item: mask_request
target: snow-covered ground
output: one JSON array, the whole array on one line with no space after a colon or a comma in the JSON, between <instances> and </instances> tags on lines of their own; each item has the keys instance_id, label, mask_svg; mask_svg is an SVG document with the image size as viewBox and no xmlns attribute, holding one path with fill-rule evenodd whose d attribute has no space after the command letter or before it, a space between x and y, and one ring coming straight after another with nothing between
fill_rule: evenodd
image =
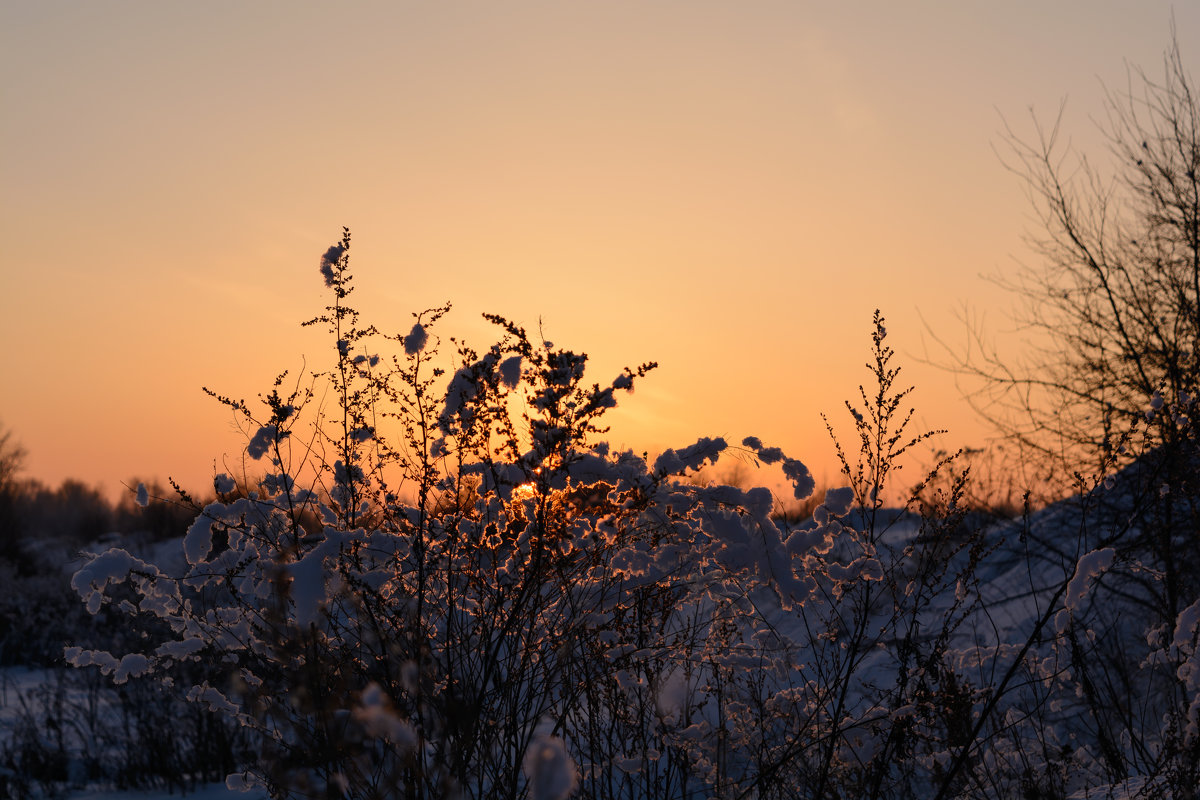
<instances>
[{"instance_id":1,"label":"snow-covered ground","mask_svg":"<svg viewBox=\"0 0 1200 800\"><path fill-rule=\"evenodd\" d=\"M87 790L66 795L66 800L162 800L164 795L162 790L148 791ZM266 793L251 792L243 793L230 790L221 784L210 784L196 788L185 796L191 800L267 800ZM177 793L174 797L180 797Z\"/></svg>"},{"instance_id":2,"label":"snow-covered ground","mask_svg":"<svg viewBox=\"0 0 1200 800\"><path fill-rule=\"evenodd\" d=\"M0 667L0 750L22 737L26 742L32 734L46 744L46 753L57 753L56 736L62 729L68 760L65 768L73 777L71 783L78 786L90 783L77 774L84 770L84 754L104 753L106 747L100 740L105 732L120 726L120 713L117 707L117 688L106 684L97 689L81 682L84 672L49 668ZM104 788L103 782L92 782L92 788L67 790L65 795L48 795L69 800L156 800L169 796L180 797L179 789L123 790ZM262 791L241 792L230 790L220 783L210 783L190 789L185 796L199 800L266 800L267 794ZM5 775L0 767L0 798L24 798L20 782L15 795L6 780L30 776ZM56 715L54 723L46 724L51 715ZM96 724L88 724L89 711ZM35 788L33 797L40 797Z\"/></svg>"},{"instance_id":3,"label":"snow-covered ground","mask_svg":"<svg viewBox=\"0 0 1200 800\"><path fill-rule=\"evenodd\" d=\"M1071 798L1156 796L1162 778L1129 773L1108 776L1084 743L1097 702L1072 691L1074 675L1111 656L1117 644L1134 655L1131 664L1139 664L1154 648L1147 641L1139 584L1128 579L1149 572L1137 564L1135 546L1114 563L1113 545L1126 546L1148 521L1131 512L1133 487L1145 483L1132 468L1111 485L1083 497L1071 498L1035 513L1030 519L995 524L981 531L983 557L973 572L974 584L954 586L922 607L919 625L936 631L932 624L964 603L963 623L947 641L952 652L958 652L961 674L977 678L980 686L993 686L1019 657L1031 664L1022 668L996 718L1003 720L982 759L1002 762L1023 744L1020 738L1034 732L1063 754L1036 766L1042 771L1070 767L1076 773L1061 780L1062 793ZM56 685L67 702L92 709L101 720L117 718L116 689L63 680L53 669L0 668L0 747L11 741L21 725L28 737L31 723L50 706L37 697ZM169 796L166 790L118 790L77 777L76 754L104 752L103 745L87 743L87 728L72 719L71 773L75 788L64 795L67 800L147 800ZM820 623L821 608L786 611L766 593L753 599L777 637L805 643L809 627ZM881 560L902 562L904 550L924 534L918 517L890 510L877 543ZM855 685L867 689L885 684L894 665L885 639L861 661ZM266 800L265 791L236 792L217 782L194 787L186 796L203 800ZM1153 702L1155 676L1149 675L1132 689L1137 712L1160 717L1167 706ZM180 543L159 543L155 560L179 559ZM1138 729L1138 747L1160 747L1155 731ZM1078 627L1076 651L1067 650L1073 625ZM968 550L949 556L951 566L969 557ZM795 682L793 674L778 676L781 689ZM1109 758L1140 764L1122 751ZM845 520L852 527L866 527L850 513ZM979 605L964 602L974 595ZM0 798L5 796L0 773Z\"/></svg>"}]
</instances>

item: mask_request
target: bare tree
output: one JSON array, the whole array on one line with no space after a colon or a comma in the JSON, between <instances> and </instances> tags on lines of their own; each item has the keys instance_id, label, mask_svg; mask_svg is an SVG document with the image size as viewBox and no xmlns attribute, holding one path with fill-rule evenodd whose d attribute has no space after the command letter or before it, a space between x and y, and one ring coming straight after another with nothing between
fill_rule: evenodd
<instances>
[{"instance_id":1,"label":"bare tree","mask_svg":"<svg viewBox=\"0 0 1200 800\"><path fill-rule=\"evenodd\" d=\"M1027 348L1017 360L990 345L980 326L971 326L968 351L948 349L955 371L978 380L975 406L995 424L1028 486L1044 491L1041 501L1073 494L1086 509L1089 527L1104 537L1119 529L1122 556L1150 570L1121 578L1121 591L1138 598L1154 623L1173 633L1180 612L1200 595L1200 451L1200 189L1200 99L1173 35L1160 80L1132 67L1123 90L1105 92L1105 114L1098 124L1108 144L1106 157L1095 162L1063 141L1059 118L1047 129L1034 118L1035 136L1026 140L1006 126L1004 163L1023 180L1041 231L1029 240L1041 258L1014 277L995 281L1016 298ZM1100 543L1087 537L1067 543L1053 532L1030 550L1041 558L1076 558ZM1109 664L1106 677L1136 673L1137 657L1127 663ZM1096 709L1118 702L1122 690L1095 702ZM1141 517L1138 526L1129 522L1133 510ZM1124 470L1119 483L1111 473Z\"/></svg>"},{"instance_id":2,"label":"bare tree","mask_svg":"<svg viewBox=\"0 0 1200 800\"><path fill-rule=\"evenodd\" d=\"M0 429L0 492L10 492L16 481L16 477L22 468L27 454L26 450L15 438L12 431Z\"/></svg>"},{"instance_id":3,"label":"bare tree","mask_svg":"<svg viewBox=\"0 0 1200 800\"><path fill-rule=\"evenodd\" d=\"M1184 437L1200 382L1200 105L1175 38L1164 57L1163 79L1155 81L1142 69L1131 68L1125 90L1106 92L1106 115L1099 125L1110 146L1101 167L1063 142L1060 115L1049 129L1034 119L1035 137L1026 140L1006 126L1004 163L1024 181L1041 230L1030 239L1042 259L1013 278L996 280L1020 301L1019 323L1028 335L1025 355L1019 362L1000 355L975 326L969 350L953 352L954 370L982 380L975 405L1027 454L1037 453L1041 480L1052 474L1069 482L1074 471L1113 463L1109 457L1124 435L1139 424L1153 439L1153 446L1172 445ZM1152 403L1155 407L1151 426L1144 425Z\"/></svg>"},{"instance_id":4,"label":"bare tree","mask_svg":"<svg viewBox=\"0 0 1200 800\"><path fill-rule=\"evenodd\" d=\"M24 558L20 545L20 517L18 507L20 488L18 477L24 466L27 451L16 439L12 431L0 427L0 557L18 563Z\"/></svg>"}]
</instances>

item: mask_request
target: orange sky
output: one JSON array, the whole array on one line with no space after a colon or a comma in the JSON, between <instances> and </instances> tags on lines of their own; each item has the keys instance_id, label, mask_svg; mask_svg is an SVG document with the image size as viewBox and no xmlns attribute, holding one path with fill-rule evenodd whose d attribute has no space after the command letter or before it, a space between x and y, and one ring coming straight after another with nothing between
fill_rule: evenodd
<instances>
[{"instance_id":1,"label":"orange sky","mask_svg":"<svg viewBox=\"0 0 1200 800\"><path fill-rule=\"evenodd\" d=\"M854 3L754 2L257 3L49 2L0 5L0 226L4 291L0 293L0 420L29 448L28 474L53 484L71 475L115 492L123 480L171 476L198 489L242 443L226 410L202 394L201 385L241 398L266 390L278 370L326 366L331 353L320 337L297 326L324 305L317 259L345 225L352 227L358 304L368 321L399 332L411 325L410 313L449 300L456 306L441 330L487 345L481 311L502 313L592 357L597 381L646 359L662 365L614 415L613 442L651 450L690 443L699 435L758 436L808 462L817 477L834 474L820 410L834 414L863 378L872 308L882 307L923 423L953 429L945 444L981 444L985 436L947 375L921 363L923 322L952 339L962 338L955 314L969 304L1001 330L1009 301L983 278L1029 260L1020 237L1031 225L1023 189L995 154L1003 119L1029 134L1029 106L1049 121L1067 96L1066 128L1080 148L1100 150L1091 119L1102 115L1102 85L1122 85L1126 60L1158 74L1173 12L1169 2ZM1196 73L1200 5L1177 2L1173 11L1185 60Z\"/></svg>"}]
</instances>

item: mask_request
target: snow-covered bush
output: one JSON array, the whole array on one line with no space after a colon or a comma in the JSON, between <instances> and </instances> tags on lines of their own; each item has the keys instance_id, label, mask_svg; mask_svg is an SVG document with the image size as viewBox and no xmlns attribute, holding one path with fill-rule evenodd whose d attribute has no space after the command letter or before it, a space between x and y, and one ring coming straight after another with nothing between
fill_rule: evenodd
<instances>
[{"instance_id":1,"label":"snow-covered bush","mask_svg":"<svg viewBox=\"0 0 1200 800\"><path fill-rule=\"evenodd\" d=\"M601 417L655 365L627 369L606 385L584 383L585 356L531 340L524 329L495 316L502 338L481 354L459 344L453 373L443 372L436 326L446 308L423 312L409 331L392 337L362 326L346 301L351 292L348 234L320 263L334 302L310 324L326 324L335 344L336 365L316 378L333 385L335 407L319 408L310 384L283 394L282 375L258 412L244 402L217 396L249 423L248 456L266 469L254 492L223 496L203 509L183 541L187 570L171 575L118 549L96 556L73 581L92 612L110 600L112 588L129 583L138 597L122 605L132 616L163 620L174 635L139 653L70 649L72 663L97 666L118 682L185 660L211 664L209 681L180 691L261 733L265 759L233 779L264 783L276 794L375 796L446 794L518 796L528 788L543 797L577 785L600 794L679 794L703 778L686 755L689 736L707 721L698 702L718 624L733 638L744 637L750 594L770 593L777 607L795 608L813 591L818 562L805 561L822 539L818 531L786 544L769 516L772 496L764 490L704 489L676 479L719 457L727 443L708 439L664 453L653 463L598 441ZM811 482L800 462L788 462L802 495ZM402 352L383 359L370 349L390 341ZM217 491L232 491L232 478L217 476Z\"/></svg>"},{"instance_id":2,"label":"snow-covered bush","mask_svg":"<svg viewBox=\"0 0 1200 800\"><path fill-rule=\"evenodd\" d=\"M126 651L69 648L72 664L97 667L117 683L189 664L199 677L173 691L257 734L261 757L230 774L230 786L265 785L275 797L563 797L570 793L596 798L910 796L970 786L960 760L976 761L977 718L991 688L969 679L961 664L962 623L977 611L976 571L987 549L980 533L962 532L962 477L941 494L912 487L906 509L887 509L896 460L933 434L912 432L881 316L874 321L872 388L850 405L858 456L840 450L846 486L827 491L810 519L791 524L772 515L777 501L767 488L700 485L690 477L728 452L782 467L798 500L814 491L804 464L750 436L737 448L707 437L649 459L604 443L603 416L656 365L627 368L605 384L585 381L587 357L534 339L521 326L492 315L499 339L481 353L438 332L448 306L424 311L395 335L362 324L352 307L348 233L321 258L320 271L334 300L310 325L325 325L332 341L332 369L291 383L281 374L258 407L212 392L246 423L248 460L262 475L216 475L217 499L197 511L176 570L115 549L93 556L72 582L92 613L111 604L147 631L146 645Z\"/></svg>"}]
</instances>

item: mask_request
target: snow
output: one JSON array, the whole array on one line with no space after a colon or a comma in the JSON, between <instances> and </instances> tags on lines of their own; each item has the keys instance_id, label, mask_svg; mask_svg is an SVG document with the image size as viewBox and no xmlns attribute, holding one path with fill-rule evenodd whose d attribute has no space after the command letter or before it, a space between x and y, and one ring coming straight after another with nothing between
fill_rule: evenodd
<instances>
[{"instance_id":1,"label":"snow","mask_svg":"<svg viewBox=\"0 0 1200 800\"><path fill-rule=\"evenodd\" d=\"M475 379L472 370L466 366L456 371L448 386L444 408L439 420L444 432L449 433L453 420L463 412L464 406L475 397L477 391Z\"/></svg>"},{"instance_id":2,"label":"snow","mask_svg":"<svg viewBox=\"0 0 1200 800\"><path fill-rule=\"evenodd\" d=\"M205 508L188 529L183 542L184 553L188 563L194 565L201 563L208 556L212 546L212 524L219 514L225 510L224 505L218 502L214 502Z\"/></svg>"},{"instance_id":3,"label":"snow","mask_svg":"<svg viewBox=\"0 0 1200 800\"><path fill-rule=\"evenodd\" d=\"M1073 611L1079 606L1095 579L1112 565L1115 555L1115 550L1109 547L1090 552L1081 557L1078 561L1075 573L1068 584L1064 600L1065 607Z\"/></svg>"},{"instance_id":4,"label":"snow","mask_svg":"<svg viewBox=\"0 0 1200 800\"><path fill-rule=\"evenodd\" d=\"M499 372L502 384L510 389L516 388L520 380L521 372L522 358L519 354L506 359L499 365Z\"/></svg>"},{"instance_id":5,"label":"snow","mask_svg":"<svg viewBox=\"0 0 1200 800\"><path fill-rule=\"evenodd\" d=\"M259 428L254 435L247 446L247 454L256 460L262 458L276 439L278 434L278 428L274 425L266 425Z\"/></svg>"},{"instance_id":6,"label":"snow","mask_svg":"<svg viewBox=\"0 0 1200 800\"><path fill-rule=\"evenodd\" d=\"M113 675L113 684L124 684L132 677L138 677L146 673L150 666L150 660L143 654L131 653L123 656L116 668Z\"/></svg>"},{"instance_id":7,"label":"snow","mask_svg":"<svg viewBox=\"0 0 1200 800\"><path fill-rule=\"evenodd\" d=\"M263 790L238 791L228 788L224 784L214 783L196 787L185 796L189 800L268 800L268 794ZM81 790L66 795L64 800L164 800L164 792L160 790ZM175 798L180 795L170 795Z\"/></svg>"},{"instance_id":8,"label":"snow","mask_svg":"<svg viewBox=\"0 0 1200 800\"><path fill-rule=\"evenodd\" d=\"M1200 599L1181 611L1177 618L1173 644L1176 648L1195 647L1200 625Z\"/></svg>"},{"instance_id":9,"label":"snow","mask_svg":"<svg viewBox=\"0 0 1200 800\"><path fill-rule=\"evenodd\" d=\"M208 685L193 686L188 693L188 699L195 702L201 702L211 709L217 711L221 711L232 715L238 712L237 706L218 690Z\"/></svg>"},{"instance_id":10,"label":"snow","mask_svg":"<svg viewBox=\"0 0 1200 800\"><path fill-rule=\"evenodd\" d=\"M307 553L301 560L290 565L288 571L292 579L289 589L289 594L294 604L294 619L303 630L317 620L317 616L326 599L325 571L324 560L328 552L328 547L320 546ZM333 540L325 540L324 546Z\"/></svg>"},{"instance_id":11,"label":"snow","mask_svg":"<svg viewBox=\"0 0 1200 800\"><path fill-rule=\"evenodd\" d=\"M123 581L134 571L151 576L163 576L155 566L133 556L122 548L112 548L93 558L72 577L71 586L84 599L89 613L96 614L100 608L105 590L110 583Z\"/></svg>"},{"instance_id":12,"label":"snow","mask_svg":"<svg viewBox=\"0 0 1200 800\"><path fill-rule=\"evenodd\" d=\"M663 452L656 460L654 466L654 472L665 475L682 473L686 471L699 469L707 461L715 462L717 457L727 446L723 438L713 438L703 437L694 444L679 450L669 449Z\"/></svg>"},{"instance_id":13,"label":"snow","mask_svg":"<svg viewBox=\"0 0 1200 800\"><path fill-rule=\"evenodd\" d=\"M354 717L362 724L367 735L385 739L405 750L411 749L417 743L417 736L412 726L395 714L391 708L387 698L379 684L373 682L362 692L359 707L354 710Z\"/></svg>"},{"instance_id":14,"label":"snow","mask_svg":"<svg viewBox=\"0 0 1200 800\"><path fill-rule=\"evenodd\" d=\"M323 255L320 262L320 272L323 277L326 286L333 286L336 281L334 270L340 260L345 252L345 246L341 244L335 244L329 248Z\"/></svg>"},{"instance_id":15,"label":"snow","mask_svg":"<svg viewBox=\"0 0 1200 800\"><path fill-rule=\"evenodd\" d=\"M802 500L808 498L813 492L815 488L815 482L806 466L800 461L791 458L784 460L783 470L788 479L793 482L795 499Z\"/></svg>"},{"instance_id":16,"label":"snow","mask_svg":"<svg viewBox=\"0 0 1200 800\"><path fill-rule=\"evenodd\" d=\"M404 347L407 355L412 356L422 352L427 344L428 336L424 326L418 322L412 328L410 332L404 339Z\"/></svg>"},{"instance_id":17,"label":"snow","mask_svg":"<svg viewBox=\"0 0 1200 800\"><path fill-rule=\"evenodd\" d=\"M560 738L552 736L538 736L526 752L523 766L524 772L529 782L529 800L563 800L571 794L578 782L578 775L574 764L566 750L565 744Z\"/></svg>"},{"instance_id":18,"label":"snow","mask_svg":"<svg viewBox=\"0 0 1200 800\"><path fill-rule=\"evenodd\" d=\"M759 460L766 464L774 464L785 459L785 453L779 447L765 447L758 437L749 436L744 438L742 444L747 447L755 451Z\"/></svg>"}]
</instances>

